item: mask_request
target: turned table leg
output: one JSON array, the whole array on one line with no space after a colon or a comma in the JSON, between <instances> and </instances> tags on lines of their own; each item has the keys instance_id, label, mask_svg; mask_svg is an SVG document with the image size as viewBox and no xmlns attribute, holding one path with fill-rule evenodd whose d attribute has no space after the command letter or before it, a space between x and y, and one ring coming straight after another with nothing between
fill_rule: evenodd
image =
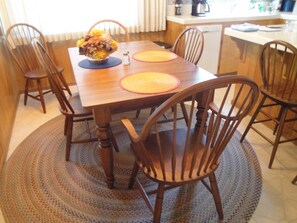
<instances>
[{"instance_id":1,"label":"turned table leg","mask_svg":"<svg viewBox=\"0 0 297 223\"><path fill-rule=\"evenodd\" d=\"M207 108L207 103L213 101L214 97L214 92L205 91L198 95L196 99L197 103L196 123L196 127L200 128L202 123L202 119L205 111L206 106ZM204 128L207 126L203 126Z\"/></svg>"},{"instance_id":2,"label":"turned table leg","mask_svg":"<svg viewBox=\"0 0 297 223\"><path fill-rule=\"evenodd\" d=\"M115 182L113 171L114 164L113 161L113 151L109 131L111 118L109 110L103 109L95 109L93 112L94 117L96 124L97 132L97 136L99 140L99 145L101 164L105 174L108 188L112 189L114 186L114 180Z\"/></svg>"}]
</instances>

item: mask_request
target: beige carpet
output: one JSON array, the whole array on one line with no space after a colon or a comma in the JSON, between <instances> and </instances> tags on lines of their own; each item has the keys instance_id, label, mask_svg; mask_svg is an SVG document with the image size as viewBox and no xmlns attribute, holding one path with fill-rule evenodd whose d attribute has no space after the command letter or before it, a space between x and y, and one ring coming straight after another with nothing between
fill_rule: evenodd
<instances>
[{"instance_id":1,"label":"beige carpet","mask_svg":"<svg viewBox=\"0 0 297 223\"><path fill-rule=\"evenodd\" d=\"M39 128L21 143L6 164L0 179L0 206L6 222L85 222L152 222L152 215L140 195L138 189L128 190L127 185L133 162L133 157L130 150L127 136L119 122L113 123L113 131L120 147L120 153L114 153L116 182L113 190L108 189L104 180L104 176L99 157L98 143L77 144L72 146L70 161L65 162L65 139L63 135L63 117L59 116ZM257 206L261 192L262 181L259 163L253 150L248 142L239 143L240 135L237 131L223 155L221 161L221 165L216 172L223 204L224 222L230 222L239 223L248 222ZM167 191L165 195L162 217L162 222L217 222L217 214L212 196L201 183L191 186L186 186ZM85 136L85 125L74 126L78 137ZM144 177L140 178L148 188L152 188L156 185ZM142 117L134 121L139 127L146 119L146 114L142 113Z\"/></svg>"}]
</instances>

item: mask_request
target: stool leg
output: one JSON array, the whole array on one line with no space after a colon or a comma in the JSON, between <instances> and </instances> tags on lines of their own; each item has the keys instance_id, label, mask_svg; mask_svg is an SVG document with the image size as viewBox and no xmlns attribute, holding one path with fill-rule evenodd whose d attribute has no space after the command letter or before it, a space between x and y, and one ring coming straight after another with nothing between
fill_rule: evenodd
<instances>
[{"instance_id":1,"label":"stool leg","mask_svg":"<svg viewBox=\"0 0 297 223\"><path fill-rule=\"evenodd\" d=\"M284 109L282 106L281 108L278 115L277 120L279 122L280 122ZM279 125L277 122L274 128L273 134L275 135L277 131Z\"/></svg>"},{"instance_id":2,"label":"stool leg","mask_svg":"<svg viewBox=\"0 0 297 223\"><path fill-rule=\"evenodd\" d=\"M39 93L40 100L43 110L44 113L46 113L45 101L44 100L42 89L41 83L40 79L37 79L37 85Z\"/></svg>"},{"instance_id":3,"label":"stool leg","mask_svg":"<svg viewBox=\"0 0 297 223\"><path fill-rule=\"evenodd\" d=\"M280 119L280 123L278 127L277 128L277 133L275 141L273 146L273 150L271 156L269 164L269 168L271 168L274 160L275 156L279 143L282 133L284 126L285 120L287 115L288 109L286 108L285 107L282 113L282 117Z\"/></svg>"},{"instance_id":4,"label":"stool leg","mask_svg":"<svg viewBox=\"0 0 297 223\"><path fill-rule=\"evenodd\" d=\"M266 98L264 95L260 102L252 116L242 136L240 140L241 144L242 143L245 137L252 126L261 109L264 103L265 103Z\"/></svg>"},{"instance_id":5,"label":"stool leg","mask_svg":"<svg viewBox=\"0 0 297 223\"><path fill-rule=\"evenodd\" d=\"M24 97L24 105L28 104L27 103L28 96L29 88L30 79L26 78L25 88Z\"/></svg>"}]
</instances>

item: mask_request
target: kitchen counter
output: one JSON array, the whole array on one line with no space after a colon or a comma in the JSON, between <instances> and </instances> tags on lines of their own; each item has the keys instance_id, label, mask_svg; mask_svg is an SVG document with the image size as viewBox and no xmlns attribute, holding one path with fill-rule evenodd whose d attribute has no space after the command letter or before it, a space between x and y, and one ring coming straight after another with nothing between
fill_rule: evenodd
<instances>
[{"instance_id":1,"label":"kitchen counter","mask_svg":"<svg viewBox=\"0 0 297 223\"><path fill-rule=\"evenodd\" d=\"M297 15L290 13L257 13L245 12L247 13L234 13L228 14L207 13L206 16L200 17L188 15L172 16L167 16L167 21L169 21L185 25L197 24L202 23L212 23L233 22L237 22L251 20L263 20L276 19L293 20L297 20Z\"/></svg>"},{"instance_id":2,"label":"kitchen counter","mask_svg":"<svg viewBox=\"0 0 297 223\"><path fill-rule=\"evenodd\" d=\"M281 31L266 32L262 31L250 32L243 32L234 30L230 28L225 28L224 33L226 35L250 42L262 45L269 41L274 40L282 40L290 43L297 48L297 31L296 27L293 31L290 32L285 30Z\"/></svg>"},{"instance_id":3,"label":"kitchen counter","mask_svg":"<svg viewBox=\"0 0 297 223\"><path fill-rule=\"evenodd\" d=\"M176 39L181 32L189 25L208 26L209 28L213 25L222 25L221 37L222 38L218 39L220 45L219 56L219 62L217 74L221 75L228 74L237 73L237 65L239 62L241 52L238 48L237 43L233 40L234 38L228 35L224 35L224 30L232 25L236 25L244 23L251 23L259 25L267 25L284 24L286 20L297 20L297 15L290 13L261 13L253 11L244 11L239 13L234 11L231 13L221 13L225 10L217 10L212 8L211 12L206 14L206 16L202 17L190 16L191 10L190 8L182 7L185 9L180 16L176 16L172 14L168 14L167 19L167 26L164 41L169 44L173 45ZM265 33L262 38L257 38L263 42L261 43L268 42L264 39L265 35L273 35L270 33ZM293 38L297 39L297 38L291 36L292 40ZM258 35L255 32L254 35ZM204 50L209 50L205 48Z\"/></svg>"}]
</instances>

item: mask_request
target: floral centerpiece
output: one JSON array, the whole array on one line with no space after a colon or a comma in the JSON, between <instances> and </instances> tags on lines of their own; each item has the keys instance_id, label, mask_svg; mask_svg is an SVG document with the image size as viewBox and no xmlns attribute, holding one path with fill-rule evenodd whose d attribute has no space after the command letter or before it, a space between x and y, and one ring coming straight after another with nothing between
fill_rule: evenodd
<instances>
[{"instance_id":1,"label":"floral centerpiece","mask_svg":"<svg viewBox=\"0 0 297 223\"><path fill-rule=\"evenodd\" d=\"M116 41L112 39L112 38L109 34L102 30L93 29L90 33L86 34L83 38L77 41L77 45L79 48L79 54L87 56L91 63L96 63L100 64L106 62L108 59L110 54L114 52L118 49L118 45Z\"/></svg>"}]
</instances>

